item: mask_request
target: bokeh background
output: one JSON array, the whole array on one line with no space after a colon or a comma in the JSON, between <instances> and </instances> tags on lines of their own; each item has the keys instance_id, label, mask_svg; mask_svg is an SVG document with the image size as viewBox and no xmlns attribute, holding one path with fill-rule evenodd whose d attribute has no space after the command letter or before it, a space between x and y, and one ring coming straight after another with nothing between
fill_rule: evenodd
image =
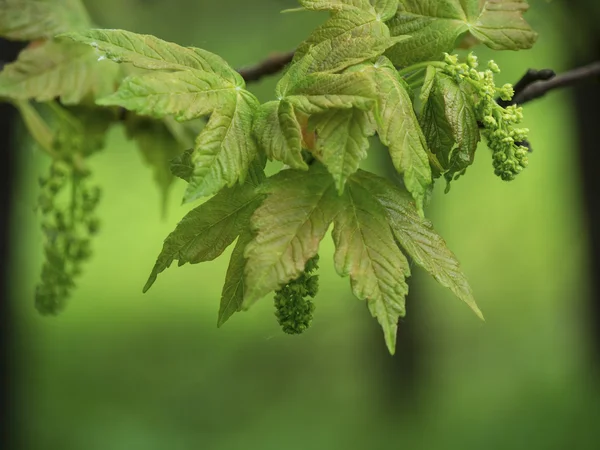
<instances>
[{"instance_id":1,"label":"bokeh background","mask_svg":"<svg viewBox=\"0 0 600 450\"><path fill-rule=\"evenodd\" d=\"M425 449L497 450L600 449L600 392L594 355L592 310L594 274L579 147L578 113L572 91L564 90L526 106L526 119L534 149L528 170L508 184L493 175L489 151L480 147L474 166L445 195L440 182L427 214L461 261L488 322L480 323L468 308L415 267L405 318L400 325L397 356L386 354L381 331L364 304L352 296L348 282L334 273L330 238L321 244L321 286L313 328L300 337L283 335L276 322L271 299L265 299L248 312L236 315L220 329L216 328L218 305L228 259L227 254L214 262L171 269L162 274L153 289L143 296L141 289L166 236L189 208L180 204L184 183L173 186L167 216L161 218L160 195L135 145L127 141L121 128L112 129L107 148L90 162L96 178L105 191L99 214L103 221L102 233L94 242L94 254L65 313L55 318L39 317L32 302L41 264L42 237L34 210L38 177L49 162L25 137L18 142L19 177L13 200L10 276L12 309L14 396L13 422L22 447L33 450L123 450L238 449L259 450ZM88 0L89 9L98 26L153 34L176 43L201 47L224 56L234 67L249 66L272 52L292 49L326 16L313 13L280 14L280 10L297 5L293 0L170 0ZM600 17L595 0L578 17L569 1L532 0L527 19L541 36L533 51L493 53L485 47L477 50L481 60L495 59L503 70L498 82L516 82L528 67L565 70L592 56L585 18L594 27ZM277 76L250 86L262 101L271 99ZM367 167L387 170L382 148L373 146Z\"/></svg>"}]
</instances>

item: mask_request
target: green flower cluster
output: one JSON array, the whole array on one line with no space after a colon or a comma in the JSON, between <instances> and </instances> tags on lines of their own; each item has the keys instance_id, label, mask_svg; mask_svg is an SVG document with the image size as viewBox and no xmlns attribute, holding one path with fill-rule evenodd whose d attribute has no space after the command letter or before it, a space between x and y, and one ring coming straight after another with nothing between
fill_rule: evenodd
<instances>
[{"instance_id":1,"label":"green flower cluster","mask_svg":"<svg viewBox=\"0 0 600 450\"><path fill-rule=\"evenodd\" d=\"M318 267L319 256L317 255L306 263L304 271L297 279L291 281L276 292L275 298L276 316L279 323L285 333L292 334L301 334L309 328L312 321L315 305L310 299L316 296L318 289L318 275L311 275Z\"/></svg>"},{"instance_id":2,"label":"green flower cluster","mask_svg":"<svg viewBox=\"0 0 600 450\"><path fill-rule=\"evenodd\" d=\"M45 238L44 250L45 260L42 267L41 278L35 293L35 304L40 313L47 315L55 315L64 308L66 301L75 285L74 278L81 274L81 264L91 257L90 237L99 231L99 221L94 213L100 199L100 191L98 187L87 187L89 172L77 170L74 166L62 160L54 160L47 176L39 179L41 190L38 200L38 208L42 215L42 228Z\"/></svg>"},{"instance_id":3,"label":"green flower cluster","mask_svg":"<svg viewBox=\"0 0 600 450\"><path fill-rule=\"evenodd\" d=\"M498 65L493 61L489 61L486 71L478 71L478 61L476 56L472 53L468 55L466 63L459 63L458 56L445 54L445 73L455 78L458 82L467 81L473 88L475 96L475 104L477 119L483 128L482 133L487 139L489 148L493 151L493 164L496 175L507 181L513 180L528 164L528 149L520 144L527 139L528 129L515 127L523 120L522 108L514 105L504 108L497 103L496 98L500 97L503 101L510 101L515 93L511 84L506 84L500 88L495 86L494 75L500 72Z\"/></svg>"}]
</instances>

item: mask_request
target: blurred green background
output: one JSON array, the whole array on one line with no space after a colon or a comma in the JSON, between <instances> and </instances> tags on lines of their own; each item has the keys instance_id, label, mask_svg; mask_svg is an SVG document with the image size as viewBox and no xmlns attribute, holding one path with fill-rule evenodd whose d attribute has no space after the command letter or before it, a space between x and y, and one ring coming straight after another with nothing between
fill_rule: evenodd
<instances>
[{"instance_id":1,"label":"blurred green background","mask_svg":"<svg viewBox=\"0 0 600 450\"><path fill-rule=\"evenodd\" d=\"M573 113L568 92L558 92L525 107L533 152L528 169L511 184L494 177L489 153L481 147L473 167L445 196L440 182L427 213L461 261L488 322L482 323L462 304L416 268L395 358L387 355L381 331L364 304L351 295L348 281L334 273L330 238L321 245L321 286L314 325L303 337L283 335L275 321L271 299L266 299L246 313L235 315L221 330L216 328L219 297L228 259L165 271L151 291L142 296L141 289L166 236L189 208L179 206L184 183L173 187L167 218L161 219L159 194L136 146L125 140L122 128L112 129L107 149L91 161L96 180L103 185L104 197L99 212L104 228L94 243L95 252L66 311L57 318L39 317L32 304L41 262L42 238L35 213L36 179L46 166L45 156L25 141L20 150L21 176L15 199L12 292L16 316L14 357L18 368L16 418L25 448L51 450L258 449L262 450L353 449L600 449L600 395L590 367L585 305L588 297L588 259L579 188ZM272 52L293 49L325 16L313 13L280 14L280 10L297 5L293 0L186 0L158 1L86 1L98 26L153 34L181 44L201 47L224 56L235 68L251 64ZM541 36L533 51L496 53L479 47L480 59L494 58L503 70L499 82L515 82L528 67L567 70L570 48L568 2L534 0L527 18ZM250 87L263 101L269 99L277 78L270 78ZM370 167L381 165L380 148L371 149Z\"/></svg>"}]
</instances>

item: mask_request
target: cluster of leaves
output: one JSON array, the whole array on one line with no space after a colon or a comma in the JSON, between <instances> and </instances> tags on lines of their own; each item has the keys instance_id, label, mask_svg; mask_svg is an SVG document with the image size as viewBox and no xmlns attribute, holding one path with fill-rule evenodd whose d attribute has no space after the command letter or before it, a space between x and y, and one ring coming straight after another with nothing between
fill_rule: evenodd
<instances>
[{"instance_id":1,"label":"cluster of leaves","mask_svg":"<svg viewBox=\"0 0 600 450\"><path fill-rule=\"evenodd\" d=\"M53 37L62 32L89 29L92 25L85 9L79 0L0 0L0 38L30 42L20 53L16 61L5 65L0 73L0 101L12 102L19 110L26 126L42 150L51 157L49 173L41 178L38 208L42 215L41 226L46 242L44 247L45 261L42 268L41 281L36 290L36 306L43 314L54 314L61 310L75 285L74 280L81 272L81 263L91 256L90 239L97 231L99 221L93 213L100 198L98 186L90 186L90 172L86 159L103 148L106 134L112 125L123 122L127 136L137 142L144 159L153 169L155 179L163 195L163 210L166 203L166 195L174 179L170 169L170 160L179 155L183 149L191 147L199 124L193 123L183 125L169 118L159 122L128 113L123 121L116 109L97 107L95 100L114 92L124 75L130 71L111 62L99 60L95 51L87 46L64 40L57 40Z\"/></svg>"},{"instance_id":2,"label":"cluster of leaves","mask_svg":"<svg viewBox=\"0 0 600 450\"><path fill-rule=\"evenodd\" d=\"M129 111L136 120L128 120L127 130L141 142L159 143L156 151L145 152L147 160L159 167L155 178L166 190L174 174L188 182L183 201L212 197L186 215L166 239L144 290L148 290L161 272L177 260L179 265L209 261L219 256L235 241L222 293L218 325L273 291L277 292L278 318L288 331L299 331L309 324L313 307L303 299L314 290L303 277L311 271L322 240L333 223L334 265L341 277L349 276L354 296L367 302L370 312L381 324L389 351L394 352L398 318L405 315L406 278L411 274L406 254L481 315L457 259L424 216L423 209L436 178L455 179L471 164L480 138L479 121L492 149L497 173L507 180L525 164L518 142L526 132L512 128L522 114L515 108L503 109L493 101L497 92L508 98L508 88L496 89L490 72L478 72L472 56L465 65L445 55L462 39L481 42L494 49L518 49L531 47L536 36L522 17L527 2L498 0L298 0L303 10L328 11L331 16L297 47L294 58L275 88L275 100L263 104L247 89L243 78L218 55L197 48L185 47L150 36L119 30L91 29L89 21L71 21L71 14L62 16L64 27L34 8L33 4L68 4L71 0L41 2L5 0L9 5L26 4L32 6L27 25L14 18L0 22L0 33L13 38L60 36L29 50L0 74L0 95L18 101L60 99L63 104L83 102L90 97L96 107ZM388 148L394 167L402 178L402 186L360 169L374 134ZM263 173L267 160L283 162L283 169L269 178ZM172 138L189 150L181 154L167 143ZM169 159L171 173L164 172Z\"/></svg>"}]
</instances>

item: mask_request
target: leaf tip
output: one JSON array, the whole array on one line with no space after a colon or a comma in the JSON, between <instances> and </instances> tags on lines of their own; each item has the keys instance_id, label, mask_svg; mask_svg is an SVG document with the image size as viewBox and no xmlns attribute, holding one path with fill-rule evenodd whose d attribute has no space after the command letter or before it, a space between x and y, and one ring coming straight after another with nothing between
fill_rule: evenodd
<instances>
[{"instance_id":1,"label":"leaf tip","mask_svg":"<svg viewBox=\"0 0 600 450\"><path fill-rule=\"evenodd\" d=\"M146 293L152 286L156 278L150 277L144 286L142 290L142 293Z\"/></svg>"},{"instance_id":2,"label":"leaf tip","mask_svg":"<svg viewBox=\"0 0 600 450\"><path fill-rule=\"evenodd\" d=\"M486 322L486 321L482 312L477 305L473 302L472 304L469 304L472 310L475 314L481 321Z\"/></svg>"}]
</instances>

